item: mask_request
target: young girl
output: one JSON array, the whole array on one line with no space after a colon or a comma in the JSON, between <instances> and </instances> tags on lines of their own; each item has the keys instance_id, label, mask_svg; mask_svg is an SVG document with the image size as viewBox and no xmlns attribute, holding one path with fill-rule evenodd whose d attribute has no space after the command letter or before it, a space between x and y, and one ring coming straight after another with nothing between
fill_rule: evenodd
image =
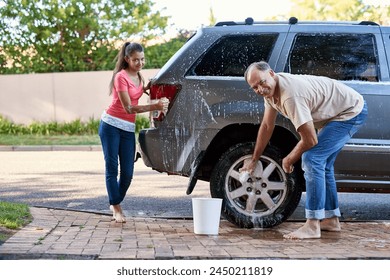
<instances>
[{"instance_id":1,"label":"young girl","mask_svg":"<svg viewBox=\"0 0 390 280\"><path fill-rule=\"evenodd\" d=\"M148 89L140 72L145 64L144 51L142 46L137 43L130 43L126 42L121 49L117 56L117 62L115 67L110 85L110 95L112 95L112 102L102 115L99 128L99 135L101 140L105 162L105 175L106 185L110 207L113 212L113 219L117 222L122 223L126 222L125 218L120 205L123 200L130 185L133 176L135 152L135 125L136 113L158 110L167 110L169 100L161 100L157 103L149 105L138 105L138 101L144 92ZM120 174L118 180L118 159L119 161Z\"/></svg>"}]
</instances>

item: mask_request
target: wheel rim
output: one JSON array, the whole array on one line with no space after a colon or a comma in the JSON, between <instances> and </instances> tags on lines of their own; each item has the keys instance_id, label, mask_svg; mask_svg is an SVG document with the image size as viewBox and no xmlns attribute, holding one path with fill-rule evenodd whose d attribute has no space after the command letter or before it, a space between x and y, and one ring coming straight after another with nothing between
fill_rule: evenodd
<instances>
[{"instance_id":1,"label":"wheel rim","mask_svg":"<svg viewBox=\"0 0 390 280\"><path fill-rule=\"evenodd\" d=\"M266 156L261 157L255 171L253 173L246 182L240 182L240 174L239 170L243 165L245 159L251 159L249 155L240 158L232 165L227 174L225 182L225 190L228 199L237 211L249 216L254 220L258 218L270 215L278 209L285 199L287 191L287 178L281 166L274 160Z\"/></svg>"}]
</instances>

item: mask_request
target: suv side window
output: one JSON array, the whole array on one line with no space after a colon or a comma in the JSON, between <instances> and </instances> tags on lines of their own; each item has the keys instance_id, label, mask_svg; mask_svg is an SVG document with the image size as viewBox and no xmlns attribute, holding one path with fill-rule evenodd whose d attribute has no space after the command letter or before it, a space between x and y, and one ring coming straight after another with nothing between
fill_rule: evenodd
<instances>
[{"instance_id":1,"label":"suv side window","mask_svg":"<svg viewBox=\"0 0 390 280\"><path fill-rule=\"evenodd\" d=\"M322 34L297 34L295 38L285 71L295 74L303 74L327 76L339 80L357 80L378 82L378 59L377 61L375 38L373 34Z\"/></svg>"},{"instance_id":2,"label":"suv side window","mask_svg":"<svg viewBox=\"0 0 390 280\"><path fill-rule=\"evenodd\" d=\"M192 72L198 76L237 76L242 77L247 67L253 62L263 60L268 61L277 38L279 34L262 34L260 35L247 35L227 36L223 37L206 52L195 65L196 65Z\"/></svg>"}]
</instances>

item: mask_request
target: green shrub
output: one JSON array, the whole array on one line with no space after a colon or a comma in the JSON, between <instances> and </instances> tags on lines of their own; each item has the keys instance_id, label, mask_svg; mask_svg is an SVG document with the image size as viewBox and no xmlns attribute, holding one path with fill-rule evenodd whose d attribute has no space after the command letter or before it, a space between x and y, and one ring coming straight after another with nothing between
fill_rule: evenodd
<instances>
[{"instance_id":1,"label":"green shrub","mask_svg":"<svg viewBox=\"0 0 390 280\"><path fill-rule=\"evenodd\" d=\"M137 115L136 120L136 134L138 134L142 129L149 128L150 126L150 124L149 119L141 115Z\"/></svg>"},{"instance_id":2,"label":"green shrub","mask_svg":"<svg viewBox=\"0 0 390 280\"><path fill-rule=\"evenodd\" d=\"M100 121L93 118L90 118L88 122L82 122L79 118L71 122L57 123L59 122L50 122L46 123L42 122L32 122L30 125L16 124L7 119L0 115L0 134L23 135L94 135L98 133L98 129ZM149 119L141 115L137 115L136 122L136 133L138 133L141 129L149 127Z\"/></svg>"}]
</instances>

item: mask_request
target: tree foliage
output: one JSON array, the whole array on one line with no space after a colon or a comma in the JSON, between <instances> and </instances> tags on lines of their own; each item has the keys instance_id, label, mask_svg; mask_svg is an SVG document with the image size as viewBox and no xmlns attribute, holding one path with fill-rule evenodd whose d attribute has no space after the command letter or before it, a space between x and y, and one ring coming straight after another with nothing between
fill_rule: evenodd
<instances>
[{"instance_id":1,"label":"tree foliage","mask_svg":"<svg viewBox=\"0 0 390 280\"><path fill-rule=\"evenodd\" d=\"M159 12L152 12L152 7L155 3L149 0L16 0L0 0L0 65L1 73L29 73L106 70L114 68L114 59L120 44L127 40L146 41L152 37L164 33L167 23L167 17L161 16Z\"/></svg>"},{"instance_id":2,"label":"tree foliage","mask_svg":"<svg viewBox=\"0 0 390 280\"><path fill-rule=\"evenodd\" d=\"M145 48L146 68L161 68L171 57L175 53L183 46L190 36L190 32L185 30L181 30L176 38L173 38L166 42L161 43L149 46Z\"/></svg>"},{"instance_id":3,"label":"tree foliage","mask_svg":"<svg viewBox=\"0 0 390 280\"><path fill-rule=\"evenodd\" d=\"M390 5L383 5L375 6L366 4L364 0L345 0L341 1L337 0L293 0L293 6L292 4L291 14L301 20L317 20L330 21L334 20L347 21L373 21L379 24L386 25L390 24Z\"/></svg>"}]
</instances>

